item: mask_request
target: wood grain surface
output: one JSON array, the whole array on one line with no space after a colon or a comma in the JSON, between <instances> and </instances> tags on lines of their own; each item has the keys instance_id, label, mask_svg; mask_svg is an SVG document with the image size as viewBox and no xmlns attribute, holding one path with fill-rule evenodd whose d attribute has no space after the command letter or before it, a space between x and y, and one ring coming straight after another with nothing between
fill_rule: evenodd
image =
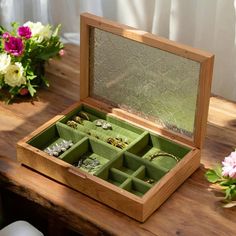
<instances>
[{"instance_id":1,"label":"wood grain surface","mask_svg":"<svg viewBox=\"0 0 236 236\"><path fill-rule=\"evenodd\" d=\"M79 99L79 47L71 45L66 45L66 55L59 61L51 61L46 73L51 83L50 88L41 90L37 99L33 100L21 100L11 105L6 105L1 101L0 106L0 180L1 186L38 203L52 212L73 229L86 235L161 235L194 235L219 235L236 236L236 209L223 209L214 193L209 189L209 185L204 176L206 169L218 163L236 147L236 104L217 97L211 97L206 138L201 159L201 166L156 212L144 223L140 223L106 206L95 201L84 195L20 165L16 161L16 142L24 137L41 125Z\"/></svg>"}]
</instances>

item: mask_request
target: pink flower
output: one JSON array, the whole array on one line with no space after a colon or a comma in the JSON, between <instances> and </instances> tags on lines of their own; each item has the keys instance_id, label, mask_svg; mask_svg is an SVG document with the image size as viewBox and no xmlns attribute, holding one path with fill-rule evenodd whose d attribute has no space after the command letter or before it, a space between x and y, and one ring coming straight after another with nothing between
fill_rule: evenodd
<instances>
[{"instance_id":1,"label":"pink flower","mask_svg":"<svg viewBox=\"0 0 236 236\"><path fill-rule=\"evenodd\" d=\"M60 56L64 56L65 54L65 52L62 48L59 52L59 53Z\"/></svg>"},{"instance_id":2,"label":"pink flower","mask_svg":"<svg viewBox=\"0 0 236 236\"><path fill-rule=\"evenodd\" d=\"M226 156L223 162L222 161L223 166L222 171L222 175L227 177L228 176L232 178L236 178L236 151L232 152L231 153L227 158Z\"/></svg>"},{"instance_id":3,"label":"pink flower","mask_svg":"<svg viewBox=\"0 0 236 236\"><path fill-rule=\"evenodd\" d=\"M24 38L27 39L31 38L32 34L32 33L29 27L27 26L20 26L18 29L18 34L19 36Z\"/></svg>"},{"instance_id":4,"label":"pink flower","mask_svg":"<svg viewBox=\"0 0 236 236\"><path fill-rule=\"evenodd\" d=\"M2 36L3 38L3 39L7 40L11 37L10 33L6 32L5 33L4 32Z\"/></svg>"},{"instance_id":5,"label":"pink flower","mask_svg":"<svg viewBox=\"0 0 236 236\"><path fill-rule=\"evenodd\" d=\"M27 95L29 92L30 91L26 88L22 88L21 90L20 88L19 94L23 96Z\"/></svg>"},{"instance_id":6,"label":"pink flower","mask_svg":"<svg viewBox=\"0 0 236 236\"><path fill-rule=\"evenodd\" d=\"M21 38L17 38L17 37L10 36L5 42L4 47L5 51L6 51L11 54L15 56L20 56L23 52L24 46Z\"/></svg>"}]
</instances>

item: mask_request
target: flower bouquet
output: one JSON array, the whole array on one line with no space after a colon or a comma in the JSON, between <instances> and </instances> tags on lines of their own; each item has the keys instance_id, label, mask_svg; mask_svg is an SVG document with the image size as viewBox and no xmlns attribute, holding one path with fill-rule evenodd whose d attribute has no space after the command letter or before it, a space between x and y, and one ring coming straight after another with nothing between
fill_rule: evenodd
<instances>
[{"instance_id":1,"label":"flower bouquet","mask_svg":"<svg viewBox=\"0 0 236 236\"><path fill-rule=\"evenodd\" d=\"M218 166L213 169L208 170L205 175L208 181L212 183L214 183L210 186L215 190L219 191L224 194L224 197L223 202L226 203L222 206L229 208L230 207L236 206L236 149L235 151L231 153L228 157L225 157L225 158L221 165Z\"/></svg>"},{"instance_id":2,"label":"flower bouquet","mask_svg":"<svg viewBox=\"0 0 236 236\"><path fill-rule=\"evenodd\" d=\"M58 35L60 27L60 24L53 30L51 25L44 25L39 22L36 23L28 22L21 26L17 23L13 22L12 25L12 30L9 31L0 26L0 89L3 93L2 96L7 97L7 103L19 95L23 96L28 94L33 97L35 95L37 87L44 85L49 86L48 82L44 76L44 66L46 61L55 56L63 55L63 46Z\"/></svg>"}]
</instances>

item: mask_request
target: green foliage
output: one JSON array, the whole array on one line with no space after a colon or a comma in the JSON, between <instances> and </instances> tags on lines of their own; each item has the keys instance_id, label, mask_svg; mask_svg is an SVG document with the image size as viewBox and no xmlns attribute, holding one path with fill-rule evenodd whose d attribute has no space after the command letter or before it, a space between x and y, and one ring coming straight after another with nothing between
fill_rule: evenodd
<instances>
[{"instance_id":1,"label":"green foliage","mask_svg":"<svg viewBox=\"0 0 236 236\"><path fill-rule=\"evenodd\" d=\"M27 86L30 94L32 97L33 97L36 92L36 91L33 86L32 86L30 82L29 81Z\"/></svg>"},{"instance_id":2,"label":"green foliage","mask_svg":"<svg viewBox=\"0 0 236 236\"><path fill-rule=\"evenodd\" d=\"M226 201L230 201L236 198L236 179L235 179L228 177L222 176L222 166L218 166L213 169L208 170L205 174L206 179L211 183L217 184L220 188L221 186L222 191L225 195L225 199Z\"/></svg>"},{"instance_id":3,"label":"green foliage","mask_svg":"<svg viewBox=\"0 0 236 236\"><path fill-rule=\"evenodd\" d=\"M222 176L222 167L220 166L218 166L213 169L207 171L205 175L205 176L209 182L214 183L221 181L223 177Z\"/></svg>"},{"instance_id":4,"label":"green foliage","mask_svg":"<svg viewBox=\"0 0 236 236\"><path fill-rule=\"evenodd\" d=\"M16 36L17 36L17 30L20 25L18 22L12 22L11 24L12 30L11 31L11 35Z\"/></svg>"},{"instance_id":5,"label":"green foliage","mask_svg":"<svg viewBox=\"0 0 236 236\"><path fill-rule=\"evenodd\" d=\"M0 35L2 35L5 31L6 33L6 29L2 26L0 26Z\"/></svg>"},{"instance_id":6,"label":"green foliage","mask_svg":"<svg viewBox=\"0 0 236 236\"><path fill-rule=\"evenodd\" d=\"M205 175L208 181L212 183L216 183L219 179L219 177L214 170L210 170L208 171L207 171Z\"/></svg>"}]
</instances>

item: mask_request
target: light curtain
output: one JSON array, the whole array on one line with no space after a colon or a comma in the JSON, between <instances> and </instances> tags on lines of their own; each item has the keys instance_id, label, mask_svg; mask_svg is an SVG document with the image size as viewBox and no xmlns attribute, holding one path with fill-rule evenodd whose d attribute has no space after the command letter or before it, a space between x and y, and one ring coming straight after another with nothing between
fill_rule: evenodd
<instances>
[{"instance_id":1,"label":"light curtain","mask_svg":"<svg viewBox=\"0 0 236 236\"><path fill-rule=\"evenodd\" d=\"M28 20L54 24L62 23L62 28L63 38L68 41L74 43L79 43L79 16L81 12L89 12L147 31L170 39L178 42L186 44L212 52L216 55L215 61L213 85L212 86L212 93L236 101L236 51L235 47L236 41L236 11L236 0L0 0L0 24L7 26L13 21L17 21L24 22Z\"/></svg>"}]
</instances>

